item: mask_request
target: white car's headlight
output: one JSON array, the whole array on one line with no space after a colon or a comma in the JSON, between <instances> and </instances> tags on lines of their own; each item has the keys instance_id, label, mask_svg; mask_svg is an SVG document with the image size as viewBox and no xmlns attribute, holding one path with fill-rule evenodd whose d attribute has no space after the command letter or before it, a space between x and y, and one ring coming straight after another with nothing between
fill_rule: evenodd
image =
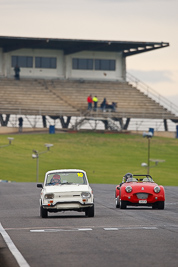
<instances>
[{"instance_id":1,"label":"white car's headlight","mask_svg":"<svg viewBox=\"0 0 178 267\"><path fill-rule=\"evenodd\" d=\"M127 193L133 192L132 191L132 187L131 186L127 186L125 189Z\"/></svg>"},{"instance_id":2,"label":"white car's headlight","mask_svg":"<svg viewBox=\"0 0 178 267\"><path fill-rule=\"evenodd\" d=\"M161 189L160 188L159 186L155 186L154 188L154 192L157 193L159 193Z\"/></svg>"},{"instance_id":3,"label":"white car's headlight","mask_svg":"<svg viewBox=\"0 0 178 267\"><path fill-rule=\"evenodd\" d=\"M44 198L45 196L45 199L53 199L54 198L54 194L52 193L48 193L50 194L45 194Z\"/></svg>"},{"instance_id":4,"label":"white car's headlight","mask_svg":"<svg viewBox=\"0 0 178 267\"><path fill-rule=\"evenodd\" d=\"M82 198L88 198L86 199L91 198L91 196L90 192L82 192L81 194Z\"/></svg>"}]
</instances>

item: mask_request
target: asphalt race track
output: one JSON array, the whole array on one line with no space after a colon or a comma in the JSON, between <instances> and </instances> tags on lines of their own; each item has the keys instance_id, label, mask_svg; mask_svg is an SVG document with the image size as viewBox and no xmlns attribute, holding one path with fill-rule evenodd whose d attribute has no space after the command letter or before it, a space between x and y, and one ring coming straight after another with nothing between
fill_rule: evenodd
<instances>
[{"instance_id":1,"label":"asphalt race track","mask_svg":"<svg viewBox=\"0 0 178 267\"><path fill-rule=\"evenodd\" d=\"M40 189L36 187L36 183L0 183L0 266L3 267L43 267L47 266L56 267L70 267L76 266L80 267L99 266L105 267L126 266L150 266L170 266L168 267L178 266L178 187L165 187L166 193L166 204L164 210L155 210L151 208L138 208L132 207L125 210L116 209L114 195L115 185L104 185L92 184L95 197L95 218L86 218L83 213L72 212L58 213L51 213L47 219L43 219L39 217L39 203Z\"/></svg>"}]
</instances>

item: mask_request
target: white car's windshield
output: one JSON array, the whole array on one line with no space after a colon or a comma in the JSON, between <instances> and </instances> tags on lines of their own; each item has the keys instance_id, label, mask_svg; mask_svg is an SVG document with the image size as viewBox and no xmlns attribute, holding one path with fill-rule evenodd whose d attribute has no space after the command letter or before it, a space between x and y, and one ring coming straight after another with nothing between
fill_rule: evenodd
<instances>
[{"instance_id":1,"label":"white car's windshield","mask_svg":"<svg viewBox=\"0 0 178 267\"><path fill-rule=\"evenodd\" d=\"M84 173L82 172L55 172L47 175L46 181L46 185L54 185L71 184L87 184L86 178Z\"/></svg>"}]
</instances>

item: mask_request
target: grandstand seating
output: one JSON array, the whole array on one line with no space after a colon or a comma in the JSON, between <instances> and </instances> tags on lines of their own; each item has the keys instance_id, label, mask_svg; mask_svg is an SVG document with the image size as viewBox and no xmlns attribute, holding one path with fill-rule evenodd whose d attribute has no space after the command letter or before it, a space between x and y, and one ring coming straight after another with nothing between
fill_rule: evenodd
<instances>
[{"instance_id":1,"label":"grandstand seating","mask_svg":"<svg viewBox=\"0 0 178 267\"><path fill-rule=\"evenodd\" d=\"M156 118L165 119L174 117L176 116L159 104L152 99L145 95L136 88L132 86L126 82L109 82L77 81L64 81L54 80L47 82L47 87L58 96L65 100L66 102L79 110L80 110L84 115L87 109L87 104L86 100L89 94L93 96L97 95L98 99L98 108L105 97L110 104L113 102L117 102L117 107L116 112L112 113L114 112L104 114L99 108L97 112L92 111L89 113L87 113L87 116L99 116L108 117L106 116L115 117L140 118Z\"/></svg>"},{"instance_id":2,"label":"grandstand seating","mask_svg":"<svg viewBox=\"0 0 178 267\"><path fill-rule=\"evenodd\" d=\"M0 108L0 114L10 114L33 115L65 116L81 116L105 118L107 117L124 118L139 118L162 119L176 119L175 115L159 104L141 92L136 88L126 82L110 82L75 80L62 80L22 79L18 81L12 79L2 78L0 80L0 99L1 103ZM99 109L96 112L92 111L91 112L87 111L87 98L89 94L95 95L99 98L98 108L105 97L109 103L117 102L117 107L116 112L104 112Z\"/></svg>"},{"instance_id":3,"label":"grandstand seating","mask_svg":"<svg viewBox=\"0 0 178 267\"><path fill-rule=\"evenodd\" d=\"M3 114L11 114L34 115L40 115L63 116L63 115L70 116L79 115L79 112L76 111L76 109L71 107L58 97L47 89L43 81L44 80L22 80L18 81L6 79L0 79L0 100L1 98L0 113Z\"/></svg>"}]
</instances>

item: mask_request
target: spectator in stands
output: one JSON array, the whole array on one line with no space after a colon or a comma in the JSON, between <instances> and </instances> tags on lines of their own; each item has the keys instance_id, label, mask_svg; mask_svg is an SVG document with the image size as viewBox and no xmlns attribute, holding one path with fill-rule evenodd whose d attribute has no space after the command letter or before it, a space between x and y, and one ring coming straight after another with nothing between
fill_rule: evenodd
<instances>
[{"instance_id":1,"label":"spectator in stands","mask_svg":"<svg viewBox=\"0 0 178 267\"><path fill-rule=\"evenodd\" d=\"M16 63L15 69L14 67L15 76L14 76L16 80L20 80L20 69L18 65Z\"/></svg>"},{"instance_id":2,"label":"spectator in stands","mask_svg":"<svg viewBox=\"0 0 178 267\"><path fill-rule=\"evenodd\" d=\"M22 132L23 122L23 118L21 117L17 120L19 120L19 132Z\"/></svg>"},{"instance_id":3,"label":"spectator in stands","mask_svg":"<svg viewBox=\"0 0 178 267\"><path fill-rule=\"evenodd\" d=\"M115 112L116 111L117 103L116 102L112 102L113 111Z\"/></svg>"},{"instance_id":4,"label":"spectator in stands","mask_svg":"<svg viewBox=\"0 0 178 267\"><path fill-rule=\"evenodd\" d=\"M104 112L106 109L107 101L105 97L100 106L100 107Z\"/></svg>"},{"instance_id":5,"label":"spectator in stands","mask_svg":"<svg viewBox=\"0 0 178 267\"><path fill-rule=\"evenodd\" d=\"M93 99L92 101L92 95L89 95L87 99L88 105L88 110L91 110L92 108Z\"/></svg>"},{"instance_id":6,"label":"spectator in stands","mask_svg":"<svg viewBox=\"0 0 178 267\"><path fill-rule=\"evenodd\" d=\"M106 110L109 111L115 112L116 111L117 103L116 102L112 102L112 104L106 104Z\"/></svg>"},{"instance_id":7,"label":"spectator in stands","mask_svg":"<svg viewBox=\"0 0 178 267\"><path fill-rule=\"evenodd\" d=\"M97 106L98 100L97 96L94 96L93 99L94 107L94 111L98 110L97 109Z\"/></svg>"}]
</instances>

